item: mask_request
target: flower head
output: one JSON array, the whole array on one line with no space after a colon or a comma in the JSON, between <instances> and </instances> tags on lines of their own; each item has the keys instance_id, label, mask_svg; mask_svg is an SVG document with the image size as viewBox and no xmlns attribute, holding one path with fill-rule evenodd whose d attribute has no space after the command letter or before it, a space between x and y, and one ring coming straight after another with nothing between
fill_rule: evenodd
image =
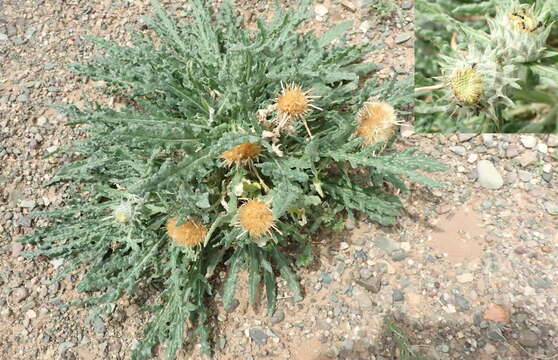
<instances>
[{"instance_id":1,"label":"flower head","mask_svg":"<svg viewBox=\"0 0 558 360\"><path fill-rule=\"evenodd\" d=\"M242 144L235 146L230 150L225 151L221 154L221 158L223 158L229 167L233 164L239 165L251 162L251 161L261 153L261 147L259 144L247 142L242 143Z\"/></svg>"},{"instance_id":2,"label":"flower head","mask_svg":"<svg viewBox=\"0 0 558 360\"><path fill-rule=\"evenodd\" d=\"M483 92L483 82L481 76L472 64L461 68L455 68L449 79L449 84L453 93L453 96L460 102L466 105L473 105L479 101Z\"/></svg>"},{"instance_id":3,"label":"flower head","mask_svg":"<svg viewBox=\"0 0 558 360\"><path fill-rule=\"evenodd\" d=\"M282 91L277 98L276 102L278 111L283 114L292 118L296 118L304 116L309 110L309 106L311 103L311 99L308 95L309 93L302 90L302 87L293 83L285 87L282 83Z\"/></svg>"},{"instance_id":4,"label":"flower head","mask_svg":"<svg viewBox=\"0 0 558 360\"><path fill-rule=\"evenodd\" d=\"M440 56L444 61L442 65L442 77L438 78L442 81L446 89L446 98L450 103L450 110L462 118L469 118L473 113L478 115L481 111L493 119L497 119L496 108L500 105L514 106L513 102L508 96L511 88L518 88L515 65L502 63L498 54L500 50L491 48L479 49L475 46L469 46L467 51L462 53L455 53L450 56Z\"/></svg>"},{"instance_id":5,"label":"flower head","mask_svg":"<svg viewBox=\"0 0 558 360\"><path fill-rule=\"evenodd\" d=\"M309 135L312 136L310 130L304 117L309 113L311 108L319 109L311 103L316 96L311 96L309 91L304 91L302 87L293 83L285 85L282 82L282 91L277 97L275 105L278 112L277 123L277 128L279 131L286 127L290 129L293 121L301 119L303 122Z\"/></svg>"},{"instance_id":6,"label":"flower head","mask_svg":"<svg viewBox=\"0 0 558 360\"><path fill-rule=\"evenodd\" d=\"M533 13L531 6L527 4L522 4L508 13L507 16L510 23L516 30L529 33L533 32L541 27L542 23L537 19Z\"/></svg>"},{"instance_id":7,"label":"flower head","mask_svg":"<svg viewBox=\"0 0 558 360\"><path fill-rule=\"evenodd\" d=\"M265 234L269 234L274 227L274 223L271 209L263 202L258 200L250 200L239 208L239 220L241 227L253 237L259 237Z\"/></svg>"},{"instance_id":8,"label":"flower head","mask_svg":"<svg viewBox=\"0 0 558 360\"><path fill-rule=\"evenodd\" d=\"M184 246L193 247L203 242L208 231L206 227L193 221L188 221L176 227L177 219L176 217L168 220L166 224L167 231L169 236L177 243Z\"/></svg>"},{"instance_id":9,"label":"flower head","mask_svg":"<svg viewBox=\"0 0 558 360\"><path fill-rule=\"evenodd\" d=\"M127 202L124 202L113 208L113 214L114 218L118 223L125 224L129 222L132 217L133 210L131 204Z\"/></svg>"},{"instance_id":10,"label":"flower head","mask_svg":"<svg viewBox=\"0 0 558 360\"><path fill-rule=\"evenodd\" d=\"M366 102L358 113L357 118L359 124L357 130L356 135L363 138L363 145L371 145L381 141L386 141L394 134L396 125L398 124L396 117L394 108L390 105L384 102Z\"/></svg>"}]
</instances>

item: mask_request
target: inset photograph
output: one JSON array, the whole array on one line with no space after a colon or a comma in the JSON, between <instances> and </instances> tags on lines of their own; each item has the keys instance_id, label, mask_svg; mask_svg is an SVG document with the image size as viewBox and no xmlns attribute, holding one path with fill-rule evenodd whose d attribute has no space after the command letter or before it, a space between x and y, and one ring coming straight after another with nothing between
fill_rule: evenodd
<instances>
[{"instance_id":1,"label":"inset photograph","mask_svg":"<svg viewBox=\"0 0 558 360\"><path fill-rule=\"evenodd\" d=\"M415 116L415 128L418 133L553 133L558 131L558 1L523 1L417 0L416 5L415 82L416 109Z\"/></svg>"}]
</instances>

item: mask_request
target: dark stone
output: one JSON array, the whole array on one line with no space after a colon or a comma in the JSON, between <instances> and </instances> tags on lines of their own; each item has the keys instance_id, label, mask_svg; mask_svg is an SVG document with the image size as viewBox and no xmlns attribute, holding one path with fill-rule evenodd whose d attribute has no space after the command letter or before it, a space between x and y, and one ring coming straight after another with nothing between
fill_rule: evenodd
<instances>
[{"instance_id":1,"label":"dark stone","mask_svg":"<svg viewBox=\"0 0 558 360\"><path fill-rule=\"evenodd\" d=\"M532 347L530 348L536 347L538 346L539 338L537 334L530 330L524 329L520 331L519 336L518 342L522 345L526 347Z\"/></svg>"},{"instance_id":2,"label":"dark stone","mask_svg":"<svg viewBox=\"0 0 558 360\"><path fill-rule=\"evenodd\" d=\"M455 299L455 303L461 311L466 311L470 309L470 306L468 300L462 296L458 294L456 294L454 298Z\"/></svg>"},{"instance_id":3,"label":"dark stone","mask_svg":"<svg viewBox=\"0 0 558 360\"><path fill-rule=\"evenodd\" d=\"M400 290L396 289L393 291L392 298L394 302L400 302L404 301L404 295Z\"/></svg>"},{"instance_id":4,"label":"dark stone","mask_svg":"<svg viewBox=\"0 0 558 360\"><path fill-rule=\"evenodd\" d=\"M31 217L29 216L21 216L17 221L17 223L16 224L23 227L31 227Z\"/></svg>"},{"instance_id":5,"label":"dark stone","mask_svg":"<svg viewBox=\"0 0 558 360\"><path fill-rule=\"evenodd\" d=\"M404 251L399 249L397 250L396 250L391 253L391 257L393 261L401 261L407 258L407 253Z\"/></svg>"},{"instance_id":6,"label":"dark stone","mask_svg":"<svg viewBox=\"0 0 558 360\"><path fill-rule=\"evenodd\" d=\"M353 258L356 260L360 259L364 261L368 258L365 252L361 250L358 250L354 253Z\"/></svg>"},{"instance_id":7,"label":"dark stone","mask_svg":"<svg viewBox=\"0 0 558 360\"><path fill-rule=\"evenodd\" d=\"M230 305L224 308L224 309L227 313L231 313L235 311L239 305L240 303L238 299L233 299L233 300Z\"/></svg>"},{"instance_id":8,"label":"dark stone","mask_svg":"<svg viewBox=\"0 0 558 360\"><path fill-rule=\"evenodd\" d=\"M320 282L321 282L325 284L330 284L333 280L333 278L329 272L322 272L320 276Z\"/></svg>"},{"instance_id":9,"label":"dark stone","mask_svg":"<svg viewBox=\"0 0 558 360\"><path fill-rule=\"evenodd\" d=\"M368 291L375 294L379 292L381 288L382 283L382 279L381 276L377 276L367 281L362 280L358 279L355 280L356 283L361 286Z\"/></svg>"},{"instance_id":10,"label":"dark stone","mask_svg":"<svg viewBox=\"0 0 558 360\"><path fill-rule=\"evenodd\" d=\"M552 281L545 277L539 277L535 278L530 278L529 283L532 287L542 289L548 289L552 287L553 285Z\"/></svg>"},{"instance_id":11,"label":"dark stone","mask_svg":"<svg viewBox=\"0 0 558 360\"><path fill-rule=\"evenodd\" d=\"M96 332L100 334L104 334L106 330L106 328L103 321L100 316L95 316L92 321L91 323L95 331Z\"/></svg>"},{"instance_id":12,"label":"dark stone","mask_svg":"<svg viewBox=\"0 0 558 360\"><path fill-rule=\"evenodd\" d=\"M250 337L256 344L261 345L265 345L267 341L268 335L260 328L251 328L249 331L249 335Z\"/></svg>"}]
</instances>

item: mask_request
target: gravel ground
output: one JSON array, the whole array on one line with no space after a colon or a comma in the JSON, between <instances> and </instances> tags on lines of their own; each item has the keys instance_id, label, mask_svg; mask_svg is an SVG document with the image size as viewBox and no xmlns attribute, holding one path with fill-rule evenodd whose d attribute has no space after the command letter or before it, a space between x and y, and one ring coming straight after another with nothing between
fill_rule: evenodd
<instances>
[{"instance_id":1,"label":"gravel ground","mask_svg":"<svg viewBox=\"0 0 558 360\"><path fill-rule=\"evenodd\" d=\"M404 355L400 337L387 332L385 318L389 316L410 345L407 350L431 359L552 359L558 351L557 257L558 251L557 136L461 135L416 135L408 125L401 132L396 147L414 146L449 165L449 172L433 175L446 187L432 191L419 187L403 197L407 211L397 227L385 228L363 221L348 225L352 230L316 241L319 263L300 272L306 297L302 302L292 303L288 292L281 293L276 314L269 319L262 307L249 308L243 288L239 293L237 309L226 313L216 298L217 359L399 359ZM50 104L79 103L85 93L102 102L115 102L110 98L101 98L92 91L93 85L67 71L68 64L93 56L93 48L79 36L91 34L122 42L129 41L125 28L142 29L141 16L151 13L147 1L54 1L8 0L0 8L0 359L126 359L146 319L135 304L123 298L111 317L88 319L87 310L65 305L79 296L74 289L78 279L74 274L56 285L48 282L61 264L51 259L24 260L20 255L23 248L14 241L35 226L27 214L32 210L59 206L69 187L61 184L46 189L42 186L70 156L42 157L83 136L80 130L64 127L66 119L50 108ZM370 60L382 65L376 76L386 78L393 73L410 74L412 67L412 2L401 1L402 18L380 21L367 5L376 2L359 0L325 1L315 3L315 12L323 14L308 23L308 28L320 32L339 21L356 18L350 41L373 41L383 47L369 56ZM254 15L268 15L272 1L237 0L249 27L253 25ZM178 359L199 359L197 348L186 347Z\"/></svg>"}]
</instances>

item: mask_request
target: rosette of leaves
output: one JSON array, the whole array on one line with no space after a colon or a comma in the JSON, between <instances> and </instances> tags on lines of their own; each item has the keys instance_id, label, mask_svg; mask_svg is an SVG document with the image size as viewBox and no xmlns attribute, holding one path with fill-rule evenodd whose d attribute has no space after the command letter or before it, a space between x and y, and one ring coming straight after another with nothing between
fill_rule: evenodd
<instances>
[{"instance_id":1,"label":"rosette of leaves","mask_svg":"<svg viewBox=\"0 0 558 360\"><path fill-rule=\"evenodd\" d=\"M558 14L555 1L542 1L494 0L475 2L467 0L445 0L427 1L421 0L416 3L417 12L416 71L417 96L416 111L416 129L420 132L532 132L545 133L558 131L558 55L556 40ZM470 83L465 77L456 75L470 75ZM478 91L468 92L474 90L478 80Z\"/></svg>"},{"instance_id":2,"label":"rosette of leaves","mask_svg":"<svg viewBox=\"0 0 558 360\"><path fill-rule=\"evenodd\" d=\"M192 1L185 23L178 24L154 1L156 15L146 23L154 33L133 33L133 45L123 46L101 39L90 39L105 54L89 63L74 65L74 71L104 83L103 92L119 97L126 105L118 110L93 102L82 108L67 106L59 108L73 120L68 124L84 126L89 136L67 150L82 154L79 159L64 167L50 183L70 182L80 187L61 208L36 215L48 218L48 224L22 239L35 247L25 255L32 257L42 255L65 258L65 265L53 281L57 281L74 272L85 271L76 289L90 295L76 303L91 306L95 314L110 313L121 296L146 299L143 308L153 314L131 358L151 358L153 345L164 343L168 359L173 359L189 328L205 352L210 352L210 316L207 300L220 298L226 308L233 302L239 271L248 270L249 301L254 304L259 286L265 287L267 309L271 315L277 306L277 275L283 278L297 301L303 295L294 269L312 261L309 237L339 214L363 213L383 225L393 224L402 204L392 189L407 190L403 179L437 187L423 172L442 170L440 163L412 151L388 152L383 143L364 146L362 138L355 136L358 110L372 97L393 105L401 116L408 115L412 98L412 79L395 79L379 84L369 78L375 65L362 62L363 56L374 49L369 45L350 46L340 36L351 27L350 23L339 24L318 38L312 33L301 34L297 27L311 15L306 1L295 11L276 10L275 17L268 23L258 19L256 32L242 28L242 19L228 3L215 12L202 1ZM273 108L282 92L291 91L290 100L308 96L308 101L286 108L294 114L304 114L304 121L296 117L284 123L288 132L274 133L273 125L277 115Z\"/></svg>"}]
</instances>

